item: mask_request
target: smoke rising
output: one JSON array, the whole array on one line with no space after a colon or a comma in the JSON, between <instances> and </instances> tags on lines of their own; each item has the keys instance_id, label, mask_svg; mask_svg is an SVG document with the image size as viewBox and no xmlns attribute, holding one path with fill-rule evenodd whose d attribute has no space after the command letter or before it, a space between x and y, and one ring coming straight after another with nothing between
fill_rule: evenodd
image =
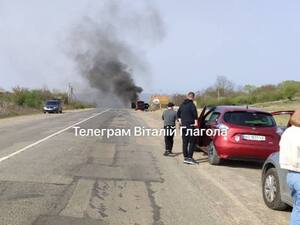
<instances>
[{"instance_id":1,"label":"smoke rising","mask_svg":"<svg viewBox=\"0 0 300 225\"><path fill-rule=\"evenodd\" d=\"M77 25L73 29L71 35L71 54L76 63L79 73L83 79L87 81L96 102L99 105L105 104L103 99L118 99L118 102L127 105L131 101L135 101L143 89L135 83L134 76L142 76L149 75L149 67L146 58L146 49L164 38L164 28L162 20L159 13L154 6L145 1L140 1L139 6L131 7L129 1L117 1L107 0L103 4L99 13L94 17L86 17Z\"/></svg>"}]
</instances>

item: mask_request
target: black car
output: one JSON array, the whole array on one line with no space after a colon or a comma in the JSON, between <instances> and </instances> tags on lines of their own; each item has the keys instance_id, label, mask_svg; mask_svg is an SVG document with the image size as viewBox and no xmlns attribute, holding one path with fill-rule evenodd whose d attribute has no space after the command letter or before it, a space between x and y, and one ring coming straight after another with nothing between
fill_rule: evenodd
<instances>
[{"instance_id":1,"label":"black car","mask_svg":"<svg viewBox=\"0 0 300 225\"><path fill-rule=\"evenodd\" d=\"M63 110L62 103L60 100L47 100L43 108L44 113L62 113Z\"/></svg>"},{"instance_id":2,"label":"black car","mask_svg":"<svg viewBox=\"0 0 300 225\"><path fill-rule=\"evenodd\" d=\"M144 101L140 101L140 100L136 102L136 110L139 110L144 111L145 109L145 102Z\"/></svg>"}]
</instances>

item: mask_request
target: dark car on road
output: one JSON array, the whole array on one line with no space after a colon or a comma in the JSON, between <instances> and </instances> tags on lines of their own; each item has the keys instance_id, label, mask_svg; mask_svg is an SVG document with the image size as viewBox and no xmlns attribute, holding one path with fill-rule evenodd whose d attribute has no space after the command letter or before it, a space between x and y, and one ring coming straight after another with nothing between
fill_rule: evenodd
<instances>
[{"instance_id":1,"label":"dark car on road","mask_svg":"<svg viewBox=\"0 0 300 225\"><path fill-rule=\"evenodd\" d=\"M226 136L217 135L213 136L207 136L204 131L198 140L198 147L207 153L209 163L213 165L218 165L223 160L230 159L264 161L271 154L279 150L280 133L272 114L261 110L238 106L216 106L211 108L205 107L200 115L198 120L199 128L204 130L211 129L217 129L228 132Z\"/></svg>"},{"instance_id":2,"label":"dark car on road","mask_svg":"<svg viewBox=\"0 0 300 225\"><path fill-rule=\"evenodd\" d=\"M139 100L136 102L136 106L135 110L137 110L144 111L145 109L145 102L143 101Z\"/></svg>"},{"instance_id":3,"label":"dark car on road","mask_svg":"<svg viewBox=\"0 0 300 225\"><path fill-rule=\"evenodd\" d=\"M279 152L271 154L265 162L263 166L262 173L262 192L264 201L267 206L272 209L277 210L285 210L288 206L292 206L293 202L291 196L290 190L286 182L286 178L288 171L280 168L279 159ZM281 115L283 116L287 116L290 118L294 111L287 111L285 112L276 112L272 114L275 116ZM278 126L278 130L279 128L282 134L286 128L290 126L289 119L288 120L287 126Z\"/></svg>"},{"instance_id":4,"label":"dark car on road","mask_svg":"<svg viewBox=\"0 0 300 225\"><path fill-rule=\"evenodd\" d=\"M43 109L44 113L62 113L63 109L63 108L61 100L49 100L47 101L46 101L44 106Z\"/></svg>"}]
</instances>

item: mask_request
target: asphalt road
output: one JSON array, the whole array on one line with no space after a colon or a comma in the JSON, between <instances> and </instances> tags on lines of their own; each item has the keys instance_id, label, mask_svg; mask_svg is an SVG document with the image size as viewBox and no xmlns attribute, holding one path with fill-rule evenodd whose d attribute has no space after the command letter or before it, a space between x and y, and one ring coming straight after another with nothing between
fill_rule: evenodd
<instances>
[{"instance_id":1,"label":"asphalt road","mask_svg":"<svg viewBox=\"0 0 300 225\"><path fill-rule=\"evenodd\" d=\"M198 152L195 157L200 163L196 166L183 165L180 150L180 138L175 139L175 154L171 157L163 157L163 142L161 138L128 136L122 137L76 137L73 127L76 123L82 128L102 129L113 128L133 129L134 125L155 128L162 126L157 113L140 113L125 109L95 109L86 111L63 113L65 114L38 115L0 120L0 225L99 225L103 224L122 225L149 225L153 224L162 225L255 225L287 225L290 212L273 211L266 208L262 200L260 188L260 164L237 162L229 162L217 167L208 165L206 156Z\"/></svg>"}]
</instances>

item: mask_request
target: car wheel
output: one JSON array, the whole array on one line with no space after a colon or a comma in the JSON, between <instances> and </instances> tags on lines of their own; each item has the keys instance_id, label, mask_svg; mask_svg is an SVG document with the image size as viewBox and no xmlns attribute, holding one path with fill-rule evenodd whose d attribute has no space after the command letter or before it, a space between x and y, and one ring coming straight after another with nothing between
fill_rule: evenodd
<instances>
[{"instance_id":1,"label":"car wheel","mask_svg":"<svg viewBox=\"0 0 300 225\"><path fill-rule=\"evenodd\" d=\"M277 172L275 168L270 168L272 169L267 170L263 178L262 186L263 198L266 205L270 208L276 210L283 210L287 208L288 207L281 199L280 187L279 178Z\"/></svg>"},{"instance_id":2,"label":"car wheel","mask_svg":"<svg viewBox=\"0 0 300 225\"><path fill-rule=\"evenodd\" d=\"M221 159L218 154L214 145L213 142L211 142L208 147L208 162L212 165L219 165L221 163Z\"/></svg>"}]
</instances>

